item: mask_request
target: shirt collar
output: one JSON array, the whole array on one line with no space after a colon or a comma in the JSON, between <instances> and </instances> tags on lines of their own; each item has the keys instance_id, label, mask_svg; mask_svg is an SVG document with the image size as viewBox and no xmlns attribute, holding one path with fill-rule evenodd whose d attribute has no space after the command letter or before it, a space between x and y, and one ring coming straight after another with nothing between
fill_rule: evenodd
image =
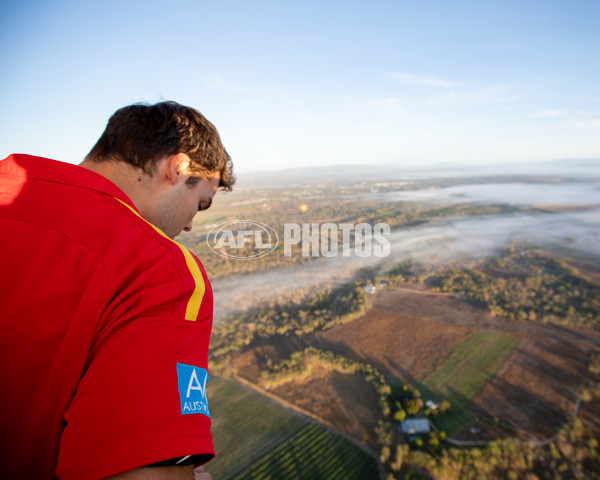
<instances>
[{"instance_id":1,"label":"shirt collar","mask_svg":"<svg viewBox=\"0 0 600 480\"><path fill-rule=\"evenodd\" d=\"M90 189L115 197L137 210L134 204L122 190L104 176L80 166L41 157L23 154L12 154L0 163L0 173L37 179L68 185Z\"/></svg>"}]
</instances>

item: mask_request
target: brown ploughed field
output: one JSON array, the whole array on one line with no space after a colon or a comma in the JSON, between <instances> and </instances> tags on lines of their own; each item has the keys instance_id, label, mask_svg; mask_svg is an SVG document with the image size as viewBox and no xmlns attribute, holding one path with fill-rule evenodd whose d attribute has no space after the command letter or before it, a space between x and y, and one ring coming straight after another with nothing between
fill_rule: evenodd
<instances>
[{"instance_id":1,"label":"brown ploughed field","mask_svg":"<svg viewBox=\"0 0 600 480\"><path fill-rule=\"evenodd\" d=\"M377 422L380 418L377 395L369 384L364 379L357 375L347 375L321 367L315 367L309 378L300 382L289 382L270 391L274 394L312 413L332 426L347 433L364 444L375 446L376 442L374 431Z\"/></svg>"},{"instance_id":2,"label":"brown ploughed field","mask_svg":"<svg viewBox=\"0 0 600 480\"><path fill-rule=\"evenodd\" d=\"M493 418L497 417L516 430L538 439L552 436L559 427L571 418L578 394L578 388L590 376L587 372L586 361L590 348L570 342L558 340L554 338L531 338L525 338L494 379L481 390L475 399L476 411ZM600 429L600 424L596 419L596 428Z\"/></svg>"},{"instance_id":3,"label":"brown ploughed field","mask_svg":"<svg viewBox=\"0 0 600 480\"><path fill-rule=\"evenodd\" d=\"M409 383L423 379L427 374L435 370L447 357L454 346L473 332L474 328L451 325L433 320L380 310L375 307L359 318L347 324L337 326L314 335L313 345L318 348L331 351L372 365L387 376L391 375Z\"/></svg>"}]
</instances>

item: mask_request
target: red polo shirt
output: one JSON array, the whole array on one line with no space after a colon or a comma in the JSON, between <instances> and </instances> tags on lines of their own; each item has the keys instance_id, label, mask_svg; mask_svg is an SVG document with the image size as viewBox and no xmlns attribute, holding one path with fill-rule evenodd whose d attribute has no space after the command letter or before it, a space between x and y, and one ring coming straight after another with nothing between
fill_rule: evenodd
<instances>
[{"instance_id":1,"label":"red polo shirt","mask_svg":"<svg viewBox=\"0 0 600 480\"><path fill-rule=\"evenodd\" d=\"M105 177L78 166L27 155L11 155L0 164L0 478L26 478L97 479L168 459L199 454L214 454L205 394L208 343L212 324L212 291L202 265L191 253L140 217L130 199Z\"/></svg>"}]
</instances>

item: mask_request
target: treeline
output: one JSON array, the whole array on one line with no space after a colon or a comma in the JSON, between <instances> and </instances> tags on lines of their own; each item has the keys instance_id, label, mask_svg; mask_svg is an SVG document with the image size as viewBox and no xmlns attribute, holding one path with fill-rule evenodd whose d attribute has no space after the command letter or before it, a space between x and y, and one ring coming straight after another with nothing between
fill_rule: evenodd
<instances>
[{"instance_id":1,"label":"treeline","mask_svg":"<svg viewBox=\"0 0 600 480\"><path fill-rule=\"evenodd\" d=\"M303 350L295 352L287 359L272 367L262 373L261 382L266 388L272 388L290 381L299 381L309 376L313 368L319 364L324 364L336 371L345 374L360 374L372 386L379 396L379 405L383 417L389 417L391 413L389 399L391 392L391 388L386 381L385 376L371 365L355 361L346 357L312 347L308 347Z\"/></svg>"},{"instance_id":2,"label":"treeline","mask_svg":"<svg viewBox=\"0 0 600 480\"><path fill-rule=\"evenodd\" d=\"M492 315L582 326L596 329L600 329L600 298L598 286L572 273L562 260L541 256L534 253L513 249L502 257L493 259L465 268L454 269L446 267L437 275L443 291L460 292L486 306Z\"/></svg>"},{"instance_id":3,"label":"treeline","mask_svg":"<svg viewBox=\"0 0 600 480\"><path fill-rule=\"evenodd\" d=\"M400 448L403 455L403 460L412 466L425 470L440 480L502 479L519 480L541 480L600 479L600 464L598 456L598 443L590 429L585 427L580 420L575 420L570 425L563 428L548 446L535 448L529 442L518 439L510 439L492 442L483 448L470 448L466 449L450 448L440 450L440 454L434 455L421 451L417 451ZM405 478L399 476L390 478Z\"/></svg>"},{"instance_id":4,"label":"treeline","mask_svg":"<svg viewBox=\"0 0 600 480\"><path fill-rule=\"evenodd\" d=\"M443 431L439 431L435 428L428 433L405 437L399 433L399 428L403 421L412 418L426 418L430 421L430 425L434 425L433 421L437 417L448 414L451 408L450 403L446 400L432 408L427 407L419 390L407 385L393 385L389 402L392 407L392 419L385 419L380 421L376 429L377 438L381 449L380 454L380 460L387 470L386 480L393 480L397 478L405 478L407 467L406 462L411 452L417 451L436 456L446 446L447 434Z\"/></svg>"},{"instance_id":5,"label":"treeline","mask_svg":"<svg viewBox=\"0 0 600 480\"><path fill-rule=\"evenodd\" d=\"M433 408L427 407L423 401L421 393L418 389L409 387L408 385L403 385L400 389L395 388L393 392L393 398L395 406L394 420L399 421L403 421L408 415L415 416L421 414L425 416L443 414L449 411L451 406L449 400L443 400L440 404Z\"/></svg>"},{"instance_id":6,"label":"treeline","mask_svg":"<svg viewBox=\"0 0 600 480\"><path fill-rule=\"evenodd\" d=\"M564 261L512 247L504 251L503 255L489 259L475 261L463 266L448 264L435 269L406 262L395 267L385 278L420 283L441 291L459 293L471 299L487 309L493 316L503 316L515 319L541 321L600 329L600 301L599 286L579 276Z\"/></svg>"},{"instance_id":7,"label":"treeline","mask_svg":"<svg viewBox=\"0 0 600 480\"><path fill-rule=\"evenodd\" d=\"M277 335L300 336L316 330L324 330L334 325L353 320L367 311L370 305L363 285L357 282L352 282L341 287L322 290L310 296L300 304L269 302L259 306L248 312L244 312L230 316L215 326L211 337L211 361L218 363L219 358L249 345L257 338L265 338Z\"/></svg>"}]
</instances>

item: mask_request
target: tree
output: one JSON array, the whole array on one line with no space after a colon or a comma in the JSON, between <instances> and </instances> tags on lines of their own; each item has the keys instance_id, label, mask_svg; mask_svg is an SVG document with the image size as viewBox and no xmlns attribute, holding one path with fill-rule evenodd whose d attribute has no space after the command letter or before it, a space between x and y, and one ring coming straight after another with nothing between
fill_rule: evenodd
<instances>
[{"instance_id":1,"label":"tree","mask_svg":"<svg viewBox=\"0 0 600 480\"><path fill-rule=\"evenodd\" d=\"M384 464L389 460L391 453L390 447L386 445L381 449L380 460L382 464Z\"/></svg>"},{"instance_id":2,"label":"tree","mask_svg":"<svg viewBox=\"0 0 600 480\"><path fill-rule=\"evenodd\" d=\"M405 457L408 452L408 445L397 445L395 455L394 461L390 463L390 467L393 471L398 472L401 470Z\"/></svg>"},{"instance_id":3,"label":"tree","mask_svg":"<svg viewBox=\"0 0 600 480\"><path fill-rule=\"evenodd\" d=\"M420 411L423 406L423 401L419 398L415 398L417 399L412 399L407 401L405 406L406 408L406 412L410 415L416 415Z\"/></svg>"},{"instance_id":4,"label":"tree","mask_svg":"<svg viewBox=\"0 0 600 480\"><path fill-rule=\"evenodd\" d=\"M450 410L451 406L450 402L446 400L443 400L440 405L439 410L440 413L444 413Z\"/></svg>"},{"instance_id":5,"label":"tree","mask_svg":"<svg viewBox=\"0 0 600 480\"><path fill-rule=\"evenodd\" d=\"M393 417L395 421L402 422L406 417L406 411L403 409L401 408L395 412Z\"/></svg>"}]
</instances>

